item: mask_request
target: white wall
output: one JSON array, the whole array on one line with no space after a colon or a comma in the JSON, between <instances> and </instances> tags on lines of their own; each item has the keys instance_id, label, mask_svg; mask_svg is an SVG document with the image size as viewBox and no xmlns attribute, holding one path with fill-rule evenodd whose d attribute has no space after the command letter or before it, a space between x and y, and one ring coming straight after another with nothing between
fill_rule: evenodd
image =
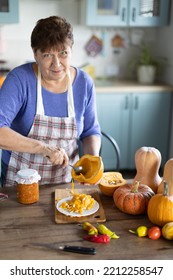
<instances>
[{"instance_id":1,"label":"white wall","mask_svg":"<svg viewBox=\"0 0 173 280\"><path fill-rule=\"evenodd\" d=\"M20 5L19 8L19 12L20 16L19 23L16 24L12 24L1 26L1 41L3 41L3 52L1 52L1 58L7 59L9 67L13 67L28 60L32 60L33 58L32 52L30 46L30 36L33 28L37 20L41 17L46 17L57 11L57 1L33 0L19 0Z\"/></svg>"},{"instance_id":2,"label":"white wall","mask_svg":"<svg viewBox=\"0 0 173 280\"><path fill-rule=\"evenodd\" d=\"M93 64L96 68L96 76L103 76L107 73L107 69L113 65L117 65L119 68L119 77L127 77L129 74L128 63L136 53L138 49L132 45L132 40L134 35L139 34L153 44L155 40L156 33L155 29L148 28L144 30L139 30L124 28L125 29L107 28L103 29L97 28L88 28L83 25L79 24L80 22L81 11L80 6L81 0L19 0L20 6L20 19L19 23L0 26L0 59L8 60L6 65L12 68L22 63L33 60L32 51L30 47L30 36L33 28L38 19L53 15L61 15L66 17L74 26L74 30L75 44L73 48L73 54L72 63L76 66L80 66L88 62ZM103 52L94 58L87 56L84 46L93 34L97 35L100 39L104 37L104 48ZM114 54L114 50L111 45L111 39L117 34L121 35L125 41L125 48L120 49L119 54Z\"/></svg>"}]
</instances>

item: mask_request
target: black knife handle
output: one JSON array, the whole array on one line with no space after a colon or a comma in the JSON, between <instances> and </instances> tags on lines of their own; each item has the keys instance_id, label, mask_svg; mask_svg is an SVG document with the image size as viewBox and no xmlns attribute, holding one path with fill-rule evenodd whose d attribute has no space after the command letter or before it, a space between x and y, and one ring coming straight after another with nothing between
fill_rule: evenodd
<instances>
[{"instance_id":1,"label":"black knife handle","mask_svg":"<svg viewBox=\"0 0 173 280\"><path fill-rule=\"evenodd\" d=\"M94 248L85 247L77 246L71 246L65 245L67 246L64 246L62 250L70 252L78 253L83 254L92 254L92 255L96 254L96 249Z\"/></svg>"}]
</instances>

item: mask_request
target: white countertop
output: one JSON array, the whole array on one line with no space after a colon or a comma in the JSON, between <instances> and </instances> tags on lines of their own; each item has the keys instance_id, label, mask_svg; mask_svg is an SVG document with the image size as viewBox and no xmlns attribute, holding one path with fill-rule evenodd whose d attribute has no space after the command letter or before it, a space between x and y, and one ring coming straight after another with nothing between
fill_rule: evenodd
<instances>
[{"instance_id":1,"label":"white countertop","mask_svg":"<svg viewBox=\"0 0 173 280\"><path fill-rule=\"evenodd\" d=\"M136 92L173 92L173 86L164 84L160 84L156 83L152 85L144 85L140 84L136 81L128 80L122 80L96 79L94 82L96 89L96 93L114 93Z\"/></svg>"}]
</instances>

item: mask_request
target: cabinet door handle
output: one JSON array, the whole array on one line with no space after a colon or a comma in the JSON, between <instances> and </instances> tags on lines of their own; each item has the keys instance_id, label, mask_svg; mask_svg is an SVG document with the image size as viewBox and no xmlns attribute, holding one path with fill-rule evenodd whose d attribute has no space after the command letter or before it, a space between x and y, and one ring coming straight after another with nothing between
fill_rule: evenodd
<instances>
[{"instance_id":1,"label":"cabinet door handle","mask_svg":"<svg viewBox=\"0 0 173 280\"><path fill-rule=\"evenodd\" d=\"M136 8L133 8L132 11L132 21L135 22L136 18Z\"/></svg>"},{"instance_id":2,"label":"cabinet door handle","mask_svg":"<svg viewBox=\"0 0 173 280\"><path fill-rule=\"evenodd\" d=\"M135 96L134 99L134 110L137 110L139 106L139 100L137 96Z\"/></svg>"},{"instance_id":3,"label":"cabinet door handle","mask_svg":"<svg viewBox=\"0 0 173 280\"><path fill-rule=\"evenodd\" d=\"M124 110L128 110L129 106L129 100L128 96L125 96L125 101Z\"/></svg>"},{"instance_id":4,"label":"cabinet door handle","mask_svg":"<svg viewBox=\"0 0 173 280\"><path fill-rule=\"evenodd\" d=\"M125 22L126 16L126 8L122 8L122 21Z\"/></svg>"}]
</instances>

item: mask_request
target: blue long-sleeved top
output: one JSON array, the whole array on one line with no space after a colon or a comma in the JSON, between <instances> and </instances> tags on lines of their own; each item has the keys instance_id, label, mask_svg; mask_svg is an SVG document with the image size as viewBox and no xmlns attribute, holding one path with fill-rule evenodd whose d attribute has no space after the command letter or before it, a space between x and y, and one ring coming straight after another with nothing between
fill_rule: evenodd
<instances>
[{"instance_id":1,"label":"blue long-sleeved top","mask_svg":"<svg viewBox=\"0 0 173 280\"><path fill-rule=\"evenodd\" d=\"M6 126L11 128L22 135L27 136L33 123L36 112L37 84L37 80L32 67L32 63L27 63L13 69L8 75L4 82L0 91L0 127ZM100 128L97 117L95 88L92 80L88 74L76 67L76 76L72 86L73 86L73 91L75 114L78 132L78 136L80 139L92 135L100 135ZM57 94L53 93L42 87L42 93L45 115L59 117L67 117L67 92ZM2 156L3 160L7 165L10 157L10 151L3 151Z\"/></svg>"}]
</instances>

